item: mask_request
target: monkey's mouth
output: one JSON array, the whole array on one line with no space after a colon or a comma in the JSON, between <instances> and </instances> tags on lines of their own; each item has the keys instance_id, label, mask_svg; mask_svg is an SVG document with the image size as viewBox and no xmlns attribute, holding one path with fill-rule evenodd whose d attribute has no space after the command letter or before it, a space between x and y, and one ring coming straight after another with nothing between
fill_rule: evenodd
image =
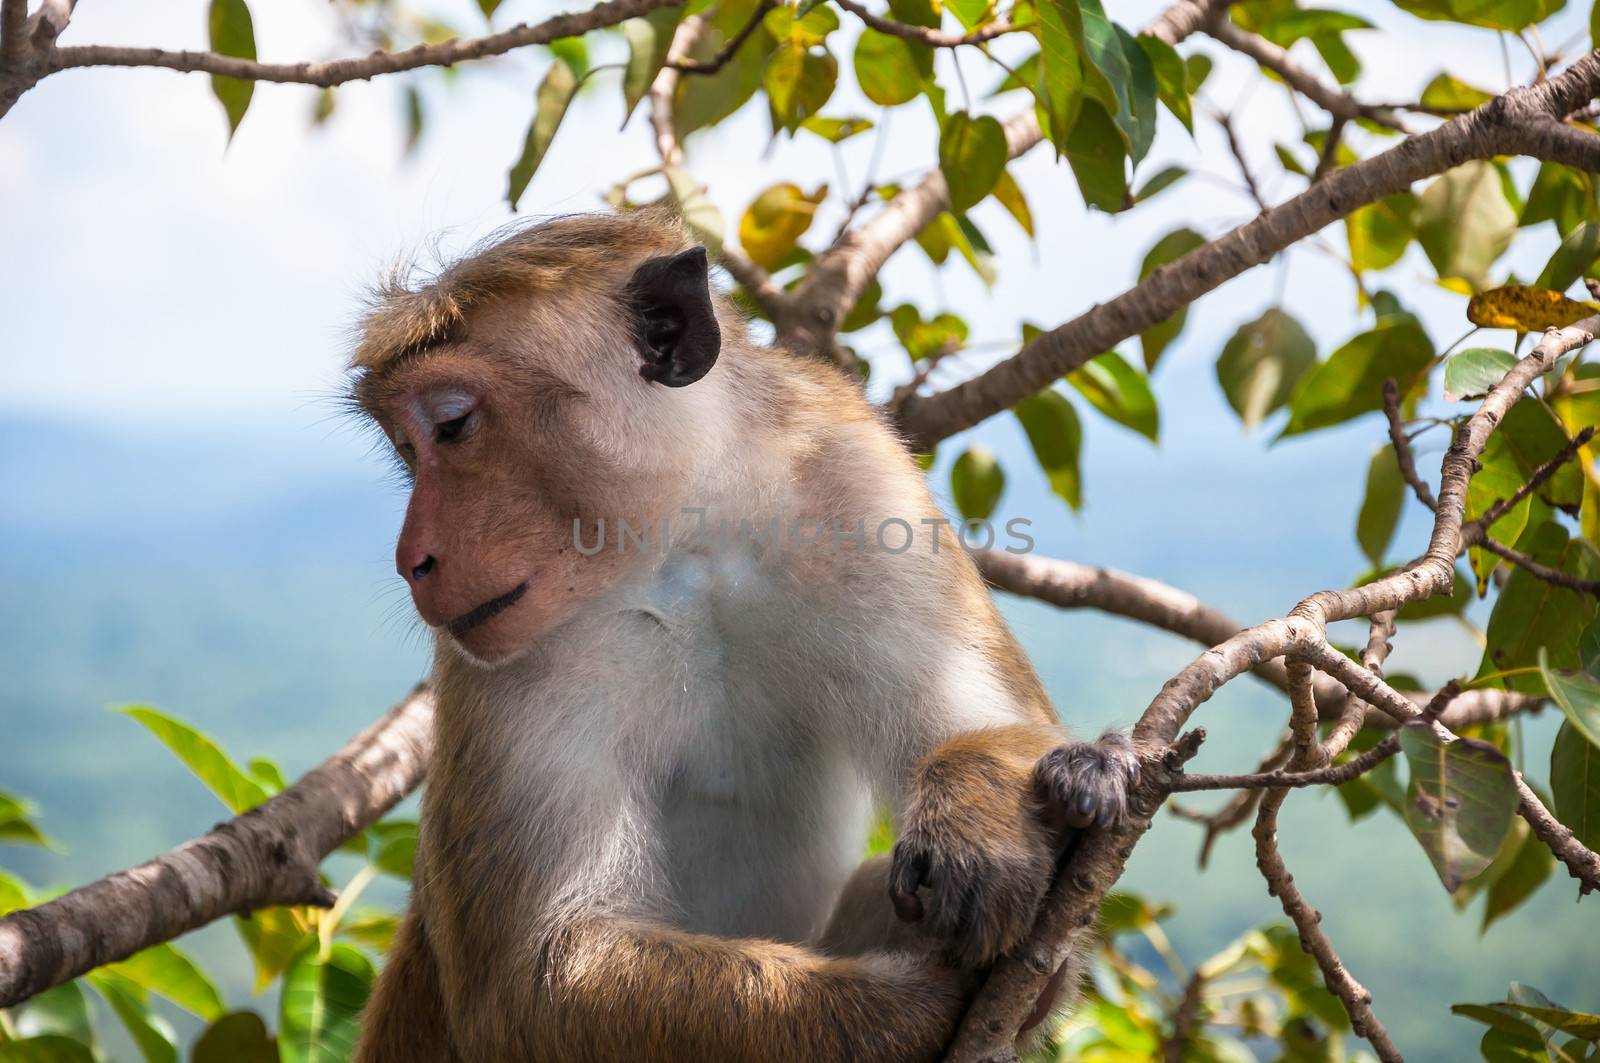
<instances>
[{"instance_id":1,"label":"monkey's mouth","mask_svg":"<svg viewBox=\"0 0 1600 1063\"><path fill-rule=\"evenodd\" d=\"M509 591L477 606L461 616L447 622L445 626L451 635L458 638L515 605L529 590L529 581L525 581Z\"/></svg>"}]
</instances>

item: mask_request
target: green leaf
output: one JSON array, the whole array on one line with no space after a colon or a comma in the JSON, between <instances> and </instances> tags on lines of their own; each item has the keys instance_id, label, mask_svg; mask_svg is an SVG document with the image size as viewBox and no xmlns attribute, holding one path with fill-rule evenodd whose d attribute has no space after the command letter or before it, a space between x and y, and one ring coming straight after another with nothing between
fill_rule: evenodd
<instances>
[{"instance_id":1,"label":"green leaf","mask_svg":"<svg viewBox=\"0 0 1600 1063\"><path fill-rule=\"evenodd\" d=\"M643 17L625 20L621 26L630 53L623 77L624 105L624 125L647 93L666 60L674 34L684 14L682 5L655 8Z\"/></svg>"},{"instance_id":2,"label":"green leaf","mask_svg":"<svg viewBox=\"0 0 1600 1063\"><path fill-rule=\"evenodd\" d=\"M1417 202L1416 197L1408 192L1389 196L1356 210L1345 218L1346 235L1351 254L1352 268L1359 272L1386 269L1400 259L1413 236L1413 223Z\"/></svg>"},{"instance_id":3,"label":"green leaf","mask_svg":"<svg viewBox=\"0 0 1600 1063\"><path fill-rule=\"evenodd\" d=\"M269 908L253 912L249 917L235 916L235 926L254 960L256 972L255 992L261 992L286 969L290 961L308 939L315 941L315 934L309 934L298 926L289 908Z\"/></svg>"},{"instance_id":4,"label":"green leaf","mask_svg":"<svg viewBox=\"0 0 1600 1063\"><path fill-rule=\"evenodd\" d=\"M1213 67L1212 59L1202 53L1197 53L1184 58L1187 88L1191 96L1197 93L1206 81Z\"/></svg>"},{"instance_id":5,"label":"green leaf","mask_svg":"<svg viewBox=\"0 0 1600 1063\"><path fill-rule=\"evenodd\" d=\"M1595 619L1595 599L1574 590L1553 585L1514 566L1496 601L1486 629L1486 648L1477 676L1538 665L1540 648L1546 649L1551 668L1574 668L1579 664L1578 635ZM1539 562L1584 579L1600 578L1600 556L1592 545L1580 538L1569 539L1565 528L1553 521L1546 521L1522 537L1516 546ZM1547 689L1540 675L1514 675L1496 681L1504 688L1540 695Z\"/></svg>"},{"instance_id":6,"label":"green leaf","mask_svg":"<svg viewBox=\"0 0 1600 1063\"><path fill-rule=\"evenodd\" d=\"M914 99L922 92L922 82L933 74L933 53L927 45L866 28L857 39L853 60L855 75L862 92L872 102L885 106L896 106Z\"/></svg>"},{"instance_id":7,"label":"green leaf","mask_svg":"<svg viewBox=\"0 0 1600 1063\"><path fill-rule=\"evenodd\" d=\"M1271 413L1288 403L1297 386L1316 363L1315 347L1311 338L1297 320L1281 309L1271 308L1254 321L1242 325L1224 347L1216 365L1217 377L1228 401L1247 428L1256 426Z\"/></svg>"},{"instance_id":8,"label":"green leaf","mask_svg":"<svg viewBox=\"0 0 1600 1063\"><path fill-rule=\"evenodd\" d=\"M776 38L761 24L729 60L714 74L680 78L675 111L679 137L686 137L700 128L718 124L744 106L761 86L768 59L777 47ZM727 41L742 28L756 11L758 0L737 0L731 3L724 1L716 6L716 14L690 50L690 58L698 62L711 62Z\"/></svg>"},{"instance_id":9,"label":"green leaf","mask_svg":"<svg viewBox=\"0 0 1600 1063\"><path fill-rule=\"evenodd\" d=\"M1151 66L1160 100L1192 135L1193 129L1193 116L1185 66L1183 60L1172 46L1161 40L1148 34L1141 34L1137 39L1137 44L1143 51Z\"/></svg>"},{"instance_id":10,"label":"green leaf","mask_svg":"<svg viewBox=\"0 0 1600 1063\"><path fill-rule=\"evenodd\" d=\"M149 1008L139 987L105 970L89 972L86 979L107 1003L124 1026L143 1059L150 1063L177 1063L176 1033L168 1022Z\"/></svg>"},{"instance_id":11,"label":"green leaf","mask_svg":"<svg viewBox=\"0 0 1600 1063\"><path fill-rule=\"evenodd\" d=\"M79 982L73 981L50 988L31 997L13 1012L16 1033L24 1038L46 1035L58 1035L71 1038L91 1047L95 1044L92 1023L87 1000Z\"/></svg>"},{"instance_id":12,"label":"green leaf","mask_svg":"<svg viewBox=\"0 0 1600 1063\"><path fill-rule=\"evenodd\" d=\"M374 841L373 863L380 871L408 881L412 875L419 826L412 820L388 820L375 825L373 829Z\"/></svg>"},{"instance_id":13,"label":"green leaf","mask_svg":"<svg viewBox=\"0 0 1600 1063\"><path fill-rule=\"evenodd\" d=\"M1510 497L1522 484L1523 478L1503 432L1491 435L1479 457L1479 469L1468 483L1465 520L1477 520L1498 501ZM1528 524L1532 507L1532 499L1523 498L1488 529L1491 536L1504 543L1516 543ZM1472 547L1469 551L1469 563L1476 577L1480 597L1487 594L1491 575L1502 563L1499 556L1480 547Z\"/></svg>"},{"instance_id":14,"label":"green leaf","mask_svg":"<svg viewBox=\"0 0 1600 1063\"><path fill-rule=\"evenodd\" d=\"M254 1012L242 1011L228 1014L219 1019L204 1031L194 1044L191 1063L279 1063L279 1054L276 1042L270 1035L262 1018Z\"/></svg>"},{"instance_id":15,"label":"green leaf","mask_svg":"<svg viewBox=\"0 0 1600 1063\"><path fill-rule=\"evenodd\" d=\"M1082 507L1082 482L1080 468L1082 445L1081 423L1071 402L1054 388L1047 388L1015 405L1014 411L1028 438L1036 458L1047 477L1053 490L1075 513Z\"/></svg>"},{"instance_id":16,"label":"green leaf","mask_svg":"<svg viewBox=\"0 0 1600 1063\"><path fill-rule=\"evenodd\" d=\"M1154 104L1157 97L1155 76L1149 60L1131 36L1108 19L1099 0L1078 0L1082 27L1081 46L1093 74L1088 81L1088 88L1109 113L1122 137L1124 152L1136 163L1143 158L1154 136L1155 121Z\"/></svg>"},{"instance_id":17,"label":"green leaf","mask_svg":"<svg viewBox=\"0 0 1600 1063\"><path fill-rule=\"evenodd\" d=\"M1589 221L1578 225L1568 233L1535 282L1533 286L1563 292L1582 276L1586 274L1600 257L1600 222Z\"/></svg>"},{"instance_id":18,"label":"green leaf","mask_svg":"<svg viewBox=\"0 0 1600 1063\"><path fill-rule=\"evenodd\" d=\"M1509 245L1517 227L1517 214L1505 194L1499 170L1490 163L1476 160L1450 170L1434 180L1419 197L1415 217L1417 238L1441 279L1460 278L1477 291L1489 287L1488 270Z\"/></svg>"},{"instance_id":19,"label":"green leaf","mask_svg":"<svg viewBox=\"0 0 1600 1063\"><path fill-rule=\"evenodd\" d=\"M1446 73L1440 73L1424 88L1420 101L1423 107L1449 111L1466 111L1474 109L1490 101L1493 95L1463 82Z\"/></svg>"},{"instance_id":20,"label":"green leaf","mask_svg":"<svg viewBox=\"0 0 1600 1063\"><path fill-rule=\"evenodd\" d=\"M143 989L160 995L188 1011L204 1019L213 1020L225 1011L221 997L214 985L186 954L170 943L163 943L144 950L105 969Z\"/></svg>"},{"instance_id":21,"label":"green leaf","mask_svg":"<svg viewBox=\"0 0 1600 1063\"><path fill-rule=\"evenodd\" d=\"M956 17L965 29L970 31L984 22L991 9L992 0L947 0L945 5Z\"/></svg>"},{"instance_id":22,"label":"green leaf","mask_svg":"<svg viewBox=\"0 0 1600 1063\"><path fill-rule=\"evenodd\" d=\"M1180 258L1206 242L1204 236L1185 226L1163 236L1146 254L1142 260L1139 277L1141 282L1157 269ZM1186 321L1187 307L1183 307L1167 318L1139 334L1146 371L1153 371L1166 347L1180 334ZM1142 198L1148 193L1142 189L1137 198Z\"/></svg>"},{"instance_id":23,"label":"green leaf","mask_svg":"<svg viewBox=\"0 0 1600 1063\"><path fill-rule=\"evenodd\" d=\"M370 993L375 972L370 961L353 947L335 943L323 957L313 941L296 956L285 973L280 1007L279 1046L282 1063L346 1063L352 1057L359 1032L360 1013Z\"/></svg>"},{"instance_id":24,"label":"green leaf","mask_svg":"<svg viewBox=\"0 0 1600 1063\"><path fill-rule=\"evenodd\" d=\"M546 154L580 83L579 77L567 63L558 59L551 64L537 90L535 113L526 135L522 152L510 171L507 197L511 210L517 210L518 203Z\"/></svg>"},{"instance_id":25,"label":"green leaf","mask_svg":"<svg viewBox=\"0 0 1600 1063\"><path fill-rule=\"evenodd\" d=\"M0 843L36 846L55 849L54 845L32 820L38 811L32 804L0 789Z\"/></svg>"},{"instance_id":26,"label":"green leaf","mask_svg":"<svg viewBox=\"0 0 1600 1063\"><path fill-rule=\"evenodd\" d=\"M994 189L1007 162L1007 147L1004 129L998 119L988 115L972 116L964 112L955 112L948 115L941 131L939 146L939 160L949 191L950 209L957 214L963 213L989 195Z\"/></svg>"},{"instance_id":27,"label":"green leaf","mask_svg":"<svg viewBox=\"0 0 1600 1063\"><path fill-rule=\"evenodd\" d=\"M1065 151L1086 204L1112 214L1128 206L1127 167L1122 135L1104 108L1096 100L1086 99L1081 104L1077 120L1066 140Z\"/></svg>"},{"instance_id":28,"label":"green leaf","mask_svg":"<svg viewBox=\"0 0 1600 1063\"><path fill-rule=\"evenodd\" d=\"M792 134L805 119L820 111L832 95L837 79L837 62L831 54L791 41L778 49L768 61L762 82L770 101L775 124ZM779 7L772 14L787 10Z\"/></svg>"},{"instance_id":29,"label":"green leaf","mask_svg":"<svg viewBox=\"0 0 1600 1063\"><path fill-rule=\"evenodd\" d=\"M1413 722L1401 727L1401 746L1412 772L1404 819L1425 850L1448 891L1453 891L1490 865L1510 830L1518 799L1509 761L1495 746L1471 738L1443 741L1427 724Z\"/></svg>"},{"instance_id":30,"label":"green leaf","mask_svg":"<svg viewBox=\"0 0 1600 1063\"><path fill-rule=\"evenodd\" d=\"M1134 202L1139 203L1150 199L1187 176L1189 172L1185 167L1173 165L1163 168L1146 180L1133 195Z\"/></svg>"},{"instance_id":31,"label":"green leaf","mask_svg":"<svg viewBox=\"0 0 1600 1063\"><path fill-rule=\"evenodd\" d=\"M251 13L245 0L211 0L208 19L210 49L222 55L249 60L256 60L256 50ZM254 81L212 75L210 80L213 93L222 104L228 119L230 141L248 109L253 93Z\"/></svg>"},{"instance_id":32,"label":"green leaf","mask_svg":"<svg viewBox=\"0 0 1600 1063\"><path fill-rule=\"evenodd\" d=\"M1395 0L1396 6L1423 19L1452 21L1475 26L1508 31L1518 31L1540 21L1564 7L1565 0Z\"/></svg>"},{"instance_id":33,"label":"green leaf","mask_svg":"<svg viewBox=\"0 0 1600 1063\"><path fill-rule=\"evenodd\" d=\"M1563 722L1554 744L1551 756L1550 779L1555 816L1591 851L1600 845L1600 748L1573 721L1569 712L1569 719Z\"/></svg>"},{"instance_id":34,"label":"green leaf","mask_svg":"<svg viewBox=\"0 0 1600 1063\"><path fill-rule=\"evenodd\" d=\"M286 782L281 770L274 762L266 758L252 758L247 763L248 774L270 794L274 794L285 788Z\"/></svg>"},{"instance_id":35,"label":"green leaf","mask_svg":"<svg viewBox=\"0 0 1600 1063\"><path fill-rule=\"evenodd\" d=\"M1547 162L1541 164L1520 215L1519 224L1527 227L1547 220L1553 221L1558 231L1564 235L1586 220L1596 220L1600 210L1597 206L1593 178L1587 173L1555 163Z\"/></svg>"},{"instance_id":36,"label":"green leaf","mask_svg":"<svg viewBox=\"0 0 1600 1063\"><path fill-rule=\"evenodd\" d=\"M1098 356L1068 375L1065 379L1110 419L1131 429L1155 442L1159 436L1159 413L1154 396L1143 373L1131 366L1117 352L1109 352Z\"/></svg>"},{"instance_id":37,"label":"green leaf","mask_svg":"<svg viewBox=\"0 0 1600 1063\"><path fill-rule=\"evenodd\" d=\"M683 167L669 166L664 171L668 183L669 193L686 227L714 255L720 252L724 237L724 223L719 210L706 193L705 187L698 182Z\"/></svg>"},{"instance_id":38,"label":"green leaf","mask_svg":"<svg viewBox=\"0 0 1600 1063\"><path fill-rule=\"evenodd\" d=\"M1564 428L1549 407L1538 401L1531 400L1517 403L1505 415L1496 434L1503 436L1524 479L1531 477L1538 468L1554 458L1569 442ZM1581 502L1583 473L1578 462L1568 462L1557 469L1536 492L1539 497L1556 507L1575 513Z\"/></svg>"},{"instance_id":39,"label":"green leaf","mask_svg":"<svg viewBox=\"0 0 1600 1063\"><path fill-rule=\"evenodd\" d=\"M891 326L896 336L915 362L932 356L952 353L964 345L968 335L968 327L963 320L946 311L929 320L922 319L914 306L902 304L890 311Z\"/></svg>"},{"instance_id":40,"label":"green leaf","mask_svg":"<svg viewBox=\"0 0 1600 1063\"><path fill-rule=\"evenodd\" d=\"M809 196L793 183L781 183L766 189L746 208L739 225L740 242L748 257L767 269L775 269L783 258L794 249L799 239L809 228L818 207L826 197L828 189L824 184Z\"/></svg>"},{"instance_id":41,"label":"green leaf","mask_svg":"<svg viewBox=\"0 0 1600 1063\"><path fill-rule=\"evenodd\" d=\"M1004 490L1005 476L992 452L981 446L974 446L965 451L952 466L951 477L952 497L961 515L968 520L985 520L992 514Z\"/></svg>"},{"instance_id":42,"label":"green leaf","mask_svg":"<svg viewBox=\"0 0 1600 1063\"><path fill-rule=\"evenodd\" d=\"M1506 859L1506 867L1487 888L1482 930L1487 930L1489 926L1513 911L1536 892L1539 887L1554 872L1555 858L1545 843L1522 825L1508 853L1503 852L1496 862Z\"/></svg>"},{"instance_id":43,"label":"green leaf","mask_svg":"<svg viewBox=\"0 0 1600 1063\"><path fill-rule=\"evenodd\" d=\"M495 12L501 4L502 0L477 0L477 3L486 21L490 20Z\"/></svg>"},{"instance_id":44,"label":"green leaf","mask_svg":"<svg viewBox=\"0 0 1600 1063\"><path fill-rule=\"evenodd\" d=\"M859 117L837 118L814 115L801 123L801 128L813 133L835 145L875 127L870 119Z\"/></svg>"},{"instance_id":45,"label":"green leaf","mask_svg":"<svg viewBox=\"0 0 1600 1063\"><path fill-rule=\"evenodd\" d=\"M239 813L256 806L268 799L265 790L235 765L208 737L150 706L125 706L121 711L143 725L174 753L232 812Z\"/></svg>"},{"instance_id":46,"label":"green leaf","mask_svg":"<svg viewBox=\"0 0 1600 1063\"><path fill-rule=\"evenodd\" d=\"M68 1037L53 1034L0 1042L0 1063L97 1063L89 1047L78 1041Z\"/></svg>"},{"instance_id":47,"label":"green leaf","mask_svg":"<svg viewBox=\"0 0 1600 1063\"><path fill-rule=\"evenodd\" d=\"M1026 84L1035 94L1044 113L1040 126L1056 149L1057 158L1065 153L1084 98L1084 64L1077 44L1083 33L1081 14L1077 0L1040 0L1036 7L1038 18L1035 29L1040 41L1036 80Z\"/></svg>"},{"instance_id":48,"label":"green leaf","mask_svg":"<svg viewBox=\"0 0 1600 1063\"><path fill-rule=\"evenodd\" d=\"M0 868L0 916L5 916L14 911L30 906L29 892L24 882Z\"/></svg>"},{"instance_id":49,"label":"green leaf","mask_svg":"<svg viewBox=\"0 0 1600 1063\"><path fill-rule=\"evenodd\" d=\"M1547 1038L1555 1031L1560 1031L1589 1042L1600 1041L1600 1015L1572 1011L1558 1006L1543 1006L1513 1000L1508 1006L1547 1028L1554 1028L1544 1033Z\"/></svg>"},{"instance_id":50,"label":"green leaf","mask_svg":"<svg viewBox=\"0 0 1600 1063\"><path fill-rule=\"evenodd\" d=\"M1592 676L1600 676L1600 621L1590 625L1579 634L1578 646L1579 668Z\"/></svg>"},{"instance_id":51,"label":"green leaf","mask_svg":"<svg viewBox=\"0 0 1600 1063\"><path fill-rule=\"evenodd\" d=\"M1426 371L1433 358L1432 342L1413 318L1403 313L1382 318L1373 330L1355 337L1302 377L1290 401L1290 419L1282 435L1289 436L1336 424L1381 407L1384 379L1394 376L1404 397Z\"/></svg>"},{"instance_id":52,"label":"green leaf","mask_svg":"<svg viewBox=\"0 0 1600 1063\"><path fill-rule=\"evenodd\" d=\"M1359 511L1356 528L1356 538L1363 552L1374 565L1381 564L1398 524L1407 490L1404 478L1400 472L1393 445L1376 449L1369 465L1365 494Z\"/></svg>"},{"instance_id":53,"label":"green leaf","mask_svg":"<svg viewBox=\"0 0 1600 1063\"><path fill-rule=\"evenodd\" d=\"M1586 672L1557 669L1551 666L1547 647L1540 647L1538 651L1538 665L1546 687L1571 723L1590 743L1600 750L1600 678Z\"/></svg>"},{"instance_id":54,"label":"green leaf","mask_svg":"<svg viewBox=\"0 0 1600 1063\"><path fill-rule=\"evenodd\" d=\"M1002 170L991 195L1001 204L1017 223L1030 237L1034 235L1034 222L1031 210L1021 189L1009 172Z\"/></svg>"},{"instance_id":55,"label":"green leaf","mask_svg":"<svg viewBox=\"0 0 1600 1063\"><path fill-rule=\"evenodd\" d=\"M1490 348L1467 348L1456 353L1446 362L1443 377L1443 390L1446 401L1458 401L1482 396L1501 381L1518 359L1507 351Z\"/></svg>"}]
</instances>

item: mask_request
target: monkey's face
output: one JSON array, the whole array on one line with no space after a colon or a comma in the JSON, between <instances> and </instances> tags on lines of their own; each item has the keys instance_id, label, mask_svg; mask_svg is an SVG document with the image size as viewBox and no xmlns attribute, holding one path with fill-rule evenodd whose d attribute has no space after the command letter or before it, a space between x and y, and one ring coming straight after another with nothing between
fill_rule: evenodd
<instances>
[{"instance_id":1,"label":"monkey's face","mask_svg":"<svg viewBox=\"0 0 1600 1063\"><path fill-rule=\"evenodd\" d=\"M451 639L470 657L486 665L509 659L612 587L651 553L646 547L627 551L604 542L604 530L660 528L662 514L676 510L697 448L696 437L683 429L692 408L716 404L714 385L683 391L709 373L721 347L709 289L704 249L646 259L616 291L568 292L561 299L504 297L479 306L455 337L366 373L357 385L358 402L385 432L408 473L412 490L396 550L396 565L423 620Z\"/></svg>"},{"instance_id":2,"label":"monkey's face","mask_svg":"<svg viewBox=\"0 0 1600 1063\"><path fill-rule=\"evenodd\" d=\"M611 461L586 443L581 408L587 401L567 384L546 373L482 355L470 340L429 352L367 384L363 399L404 465L412 488L395 554L397 572L407 582L420 617L480 663L496 663L512 657L585 603L611 589L624 569L614 552L587 557L577 549L576 520L592 540L596 517L605 515L616 474Z\"/></svg>"}]
</instances>

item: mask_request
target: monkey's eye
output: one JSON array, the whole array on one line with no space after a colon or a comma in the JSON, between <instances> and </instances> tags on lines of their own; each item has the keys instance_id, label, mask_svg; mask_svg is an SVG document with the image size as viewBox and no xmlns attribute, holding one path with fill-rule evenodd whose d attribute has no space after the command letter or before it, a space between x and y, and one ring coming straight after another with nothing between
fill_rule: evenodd
<instances>
[{"instance_id":1,"label":"monkey's eye","mask_svg":"<svg viewBox=\"0 0 1600 1063\"><path fill-rule=\"evenodd\" d=\"M440 422L435 425L436 441L442 444L448 444L458 442L465 438L471 429L472 410L452 419Z\"/></svg>"}]
</instances>

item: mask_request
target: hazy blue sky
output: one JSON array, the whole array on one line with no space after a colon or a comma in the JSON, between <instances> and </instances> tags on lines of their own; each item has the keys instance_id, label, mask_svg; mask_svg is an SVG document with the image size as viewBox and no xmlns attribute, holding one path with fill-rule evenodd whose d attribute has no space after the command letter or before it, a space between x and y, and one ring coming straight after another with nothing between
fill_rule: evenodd
<instances>
[{"instance_id":1,"label":"hazy blue sky","mask_svg":"<svg viewBox=\"0 0 1600 1063\"><path fill-rule=\"evenodd\" d=\"M418 151L403 160L402 80L345 87L330 125L309 129L310 89L262 85L233 144L203 78L160 71L76 71L47 79L0 126L0 673L0 786L39 796L68 856L1 856L39 881L77 879L118 868L204 829L219 813L129 722L106 718L105 703L146 698L204 726L241 755L264 751L301 771L410 684L426 660L388 558L401 499L331 405L363 288L397 255L458 250L507 221L504 174L522 141L544 59L530 53L422 81L430 118ZM1012 482L1001 514L1032 517L1044 552L1136 570L1195 590L1246 621L1282 613L1307 591L1346 583L1364 567L1350 533L1369 453L1384 437L1377 418L1269 448L1270 429L1247 438L1221 399L1210 365L1232 329L1281 297L1327 351L1368 326L1341 265L1309 245L1281 264L1252 271L1200 302L1154 379L1164 425L1159 449L1087 412L1086 513L1075 520L1046 490L1014 425L1002 417L977 432L1006 459ZM1384 1016L1408 1034L1421 1059L1454 1060L1477 1036L1442 1011L1455 994L1497 997L1509 976L1578 984L1574 913L1564 882L1477 944L1475 916L1453 914L1418 848L1390 821L1346 829L1333 801L1292 801L1290 858L1338 932L1356 937L1350 964L1394 1001ZM1017 168L1039 225L1032 245L992 203L974 211L1000 256L1000 282L989 291L961 264L937 276L913 247L886 272L889 299L962 312L984 351L952 360L949 376L969 374L1018 336L1022 320L1054 325L1129 285L1149 244L1179 224L1216 235L1254 213L1218 135L1203 121L1197 143L1167 118L1143 175L1174 161L1203 172L1123 219L1085 212L1069 171L1038 149ZM1007 608L1069 721L1128 723L1196 648L1107 619L1012 602ZM1502 50L1492 34L1417 21L1385 3L1346 3L1390 32L1350 35L1369 72L1359 89L1368 100L1412 99L1442 65L1490 90L1505 86ZM620 132L620 91L604 79L576 105L523 203L530 213L594 209L609 180L654 162L642 115ZM1183 899L1182 943L1205 949L1274 912L1235 837L1206 877L1192 874L1193 829L1163 820L1159 834L1182 844L1141 847L1132 872L1139 887ZM765 116L754 110L689 142L689 162L729 221L769 182L836 182L834 163L814 138L768 145ZM1271 142L1297 140L1300 127L1283 91L1207 40L1182 46L1219 59L1204 99L1235 112L1257 170L1276 173ZM67 42L202 46L203 3L83 3ZM1202 766L1220 771L1250 764L1279 727L1282 700L1241 685L1204 710L1215 737ZM263 59L341 54L328 6L314 0L254 5ZM1436 681L1476 665L1477 647L1446 621L1405 632L1393 664ZM1428 263L1413 249L1390 280L1442 348L1463 332L1462 299L1434 287ZM895 116L879 179L914 177L934 156L927 117ZM1545 224L1510 265L1533 276L1559 239ZM556 7L506 0L496 25L542 17ZM1108 5L1114 18L1137 28L1160 8L1145 2ZM469 31L482 25L475 5L466 0L437 8ZM872 138L847 144L843 167L860 181ZM968 56L962 67L976 97L999 79ZM1562 14L1551 47L1586 29L1583 10ZM1393 551L1400 558L1426 538L1414 514ZM883 327L858 338L867 353L886 353L893 339ZM844 88L828 113L873 113ZM1266 179L1269 198L1282 198L1293 183ZM1526 77L1528 56L1510 52L1513 76ZM890 359L874 388L896 379Z\"/></svg>"}]
</instances>

